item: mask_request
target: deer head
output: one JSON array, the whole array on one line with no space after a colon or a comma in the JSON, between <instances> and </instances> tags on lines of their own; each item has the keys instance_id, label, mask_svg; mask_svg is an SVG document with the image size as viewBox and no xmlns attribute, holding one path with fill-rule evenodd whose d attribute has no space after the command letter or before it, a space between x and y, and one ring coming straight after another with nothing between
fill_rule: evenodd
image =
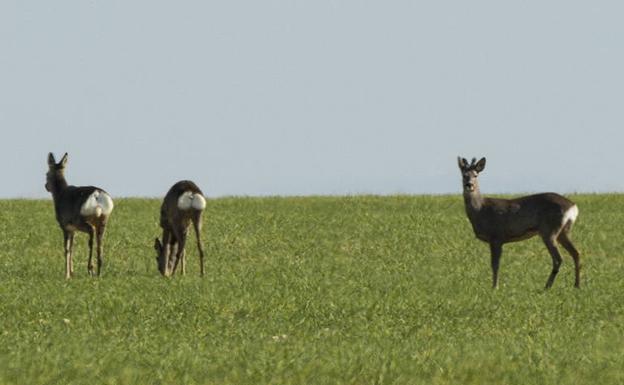
<instances>
[{"instance_id":1,"label":"deer head","mask_svg":"<svg viewBox=\"0 0 624 385\"><path fill-rule=\"evenodd\" d=\"M458 157L458 165L462 174L463 188L465 193L471 193L478 190L478 182L477 178L480 173L484 170L486 162L486 158L482 158L477 162L476 158L472 159L471 164L464 158Z\"/></svg>"},{"instance_id":2,"label":"deer head","mask_svg":"<svg viewBox=\"0 0 624 385\"><path fill-rule=\"evenodd\" d=\"M56 181L60 179L64 179L64 172L67 162L68 158L68 154L66 152L59 163L56 163L54 155L51 153L49 153L48 158L48 165L49 169L46 175L46 182L45 187L48 192L52 192L53 187L56 185Z\"/></svg>"}]
</instances>

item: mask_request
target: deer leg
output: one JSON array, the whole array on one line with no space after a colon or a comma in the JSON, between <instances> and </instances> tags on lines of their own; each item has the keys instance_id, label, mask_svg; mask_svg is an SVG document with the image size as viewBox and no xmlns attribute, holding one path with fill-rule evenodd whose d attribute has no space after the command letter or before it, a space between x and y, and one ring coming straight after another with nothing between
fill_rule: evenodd
<instances>
[{"instance_id":1,"label":"deer leg","mask_svg":"<svg viewBox=\"0 0 624 385\"><path fill-rule=\"evenodd\" d=\"M491 257L492 279L492 286L495 290L498 286L498 272L500 260L502 253L502 244L497 242L491 242L490 245Z\"/></svg>"},{"instance_id":2,"label":"deer leg","mask_svg":"<svg viewBox=\"0 0 624 385\"><path fill-rule=\"evenodd\" d=\"M545 286L546 290L551 287L558 272L562 262L562 258L558 250L554 241L555 237L544 237L543 239L546 246L548 250L551 255L553 264L553 268Z\"/></svg>"},{"instance_id":3,"label":"deer leg","mask_svg":"<svg viewBox=\"0 0 624 385\"><path fill-rule=\"evenodd\" d=\"M172 239L171 243L170 243L167 251L168 255L167 260L167 270L168 276L169 276L173 275L174 269L174 265L176 262L177 247L178 247L177 241L176 241Z\"/></svg>"},{"instance_id":4,"label":"deer leg","mask_svg":"<svg viewBox=\"0 0 624 385\"><path fill-rule=\"evenodd\" d=\"M168 244L166 252L166 262L167 276L173 276L173 267L176 262L174 258L177 251L178 244L178 240L175 233L171 230L167 231Z\"/></svg>"},{"instance_id":5,"label":"deer leg","mask_svg":"<svg viewBox=\"0 0 624 385\"><path fill-rule=\"evenodd\" d=\"M186 264L185 255L185 251L183 248L182 251L180 254L180 259L181 270L181 274L184 275L186 274Z\"/></svg>"},{"instance_id":6,"label":"deer leg","mask_svg":"<svg viewBox=\"0 0 624 385\"><path fill-rule=\"evenodd\" d=\"M71 276L71 249L73 233L70 232L66 230L63 230L64 234L64 239L65 261L65 278L70 280Z\"/></svg>"},{"instance_id":7,"label":"deer leg","mask_svg":"<svg viewBox=\"0 0 624 385\"><path fill-rule=\"evenodd\" d=\"M96 238L97 266L97 276L99 277L100 275L103 261L102 250L102 242L105 229L105 224L103 223L96 227Z\"/></svg>"},{"instance_id":8,"label":"deer leg","mask_svg":"<svg viewBox=\"0 0 624 385\"><path fill-rule=\"evenodd\" d=\"M565 248L572 257L574 261L575 265L575 287L578 288L580 287L580 254L574 246L568 236L567 232L562 231L558 238L559 243Z\"/></svg>"},{"instance_id":9,"label":"deer leg","mask_svg":"<svg viewBox=\"0 0 624 385\"><path fill-rule=\"evenodd\" d=\"M74 271L73 260L73 251L74 237L74 233L70 233L69 239L70 245L69 244L70 254L70 259L69 261L70 275L74 276L73 275Z\"/></svg>"},{"instance_id":10,"label":"deer leg","mask_svg":"<svg viewBox=\"0 0 624 385\"><path fill-rule=\"evenodd\" d=\"M164 275L168 277L170 274L171 268L170 261L171 249L173 246L173 241L171 232L164 227L162 238L163 254L164 262L163 260L165 270Z\"/></svg>"},{"instance_id":11,"label":"deer leg","mask_svg":"<svg viewBox=\"0 0 624 385\"><path fill-rule=\"evenodd\" d=\"M186 230L182 232L178 238L177 250L176 254L176 258L175 262L173 266L173 270L172 274L174 274L177 268L179 262L181 262L182 266L182 275L186 274L185 273L184 260L185 248L185 244L187 235Z\"/></svg>"},{"instance_id":12,"label":"deer leg","mask_svg":"<svg viewBox=\"0 0 624 385\"><path fill-rule=\"evenodd\" d=\"M93 243L94 231L93 227L89 226L88 237L89 235L88 244L89 249L88 268L88 273L90 276L94 276L92 260L93 252Z\"/></svg>"},{"instance_id":13,"label":"deer leg","mask_svg":"<svg viewBox=\"0 0 624 385\"><path fill-rule=\"evenodd\" d=\"M181 265L181 274L185 276L185 251L183 246L181 246L185 244L184 243L183 241L182 245L179 244L177 249L176 258L175 262L173 266L173 270L172 275L176 270L179 262Z\"/></svg>"},{"instance_id":14,"label":"deer leg","mask_svg":"<svg viewBox=\"0 0 624 385\"><path fill-rule=\"evenodd\" d=\"M200 275L203 276L205 272L204 269L204 253L201 241L201 218L199 215L193 220L194 229L196 236L197 245L199 254L200 262Z\"/></svg>"}]
</instances>

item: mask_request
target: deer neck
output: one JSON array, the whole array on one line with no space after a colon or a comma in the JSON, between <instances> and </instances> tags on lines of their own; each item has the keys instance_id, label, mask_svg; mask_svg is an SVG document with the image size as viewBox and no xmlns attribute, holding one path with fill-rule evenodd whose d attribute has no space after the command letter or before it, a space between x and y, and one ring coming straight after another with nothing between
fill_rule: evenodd
<instances>
[{"instance_id":1,"label":"deer neck","mask_svg":"<svg viewBox=\"0 0 624 385\"><path fill-rule=\"evenodd\" d=\"M57 199L66 188L67 190L68 184L63 174L58 174L50 178L48 184L49 182L50 189L54 200L56 201Z\"/></svg>"},{"instance_id":2,"label":"deer neck","mask_svg":"<svg viewBox=\"0 0 624 385\"><path fill-rule=\"evenodd\" d=\"M477 185L472 192L464 192L464 198L466 211L469 217L471 217L479 212L483 206L484 200Z\"/></svg>"}]
</instances>

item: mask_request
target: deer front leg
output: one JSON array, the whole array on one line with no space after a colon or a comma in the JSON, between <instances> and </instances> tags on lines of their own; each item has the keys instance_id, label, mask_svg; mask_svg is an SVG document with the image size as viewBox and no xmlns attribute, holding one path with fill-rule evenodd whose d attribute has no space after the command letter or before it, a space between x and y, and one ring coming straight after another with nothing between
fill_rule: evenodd
<instances>
[{"instance_id":1,"label":"deer front leg","mask_svg":"<svg viewBox=\"0 0 624 385\"><path fill-rule=\"evenodd\" d=\"M177 268L179 262L181 263L182 267L182 275L186 274L185 273L185 263L184 259L185 253L185 244L187 236L187 234L185 230L179 237L177 248L176 259L174 264L173 267L172 275L174 274Z\"/></svg>"},{"instance_id":2,"label":"deer front leg","mask_svg":"<svg viewBox=\"0 0 624 385\"><path fill-rule=\"evenodd\" d=\"M498 272L500 260L502 253L502 244L499 242L490 242L491 257L492 279L492 286L495 290L498 286Z\"/></svg>"},{"instance_id":3,"label":"deer front leg","mask_svg":"<svg viewBox=\"0 0 624 385\"><path fill-rule=\"evenodd\" d=\"M180 263L181 267L181 274L185 276L185 251L183 247L179 246L178 247L176 255L176 259L173 265L171 275L173 275L177 269L178 263Z\"/></svg>"},{"instance_id":4,"label":"deer front leg","mask_svg":"<svg viewBox=\"0 0 624 385\"><path fill-rule=\"evenodd\" d=\"M74 237L74 233L70 233L69 241L70 243L69 247L70 249L70 262L69 260L70 268L70 275L72 275L73 277L74 272L73 257L73 253Z\"/></svg>"},{"instance_id":5,"label":"deer front leg","mask_svg":"<svg viewBox=\"0 0 624 385\"><path fill-rule=\"evenodd\" d=\"M166 253L167 257L166 258L166 268L167 274L166 274L168 277L173 275L173 271L174 265L176 262L176 257L178 248L178 244L176 240L172 237L171 242L168 246Z\"/></svg>"},{"instance_id":6,"label":"deer front leg","mask_svg":"<svg viewBox=\"0 0 624 385\"><path fill-rule=\"evenodd\" d=\"M162 253L162 262L158 262L163 264L163 268L164 270L163 275L168 278L170 275L172 264L171 257L174 244L175 240L171 232L167 228L163 228L162 243L163 250Z\"/></svg>"},{"instance_id":7,"label":"deer front leg","mask_svg":"<svg viewBox=\"0 0 624 385\"><path fill-rule=\"evenodd\" d=\"M65 278L70 280L71 276L72 264L71 258L73 238L73 233L67 230L63 230L64 236L64 240L65 262Z\"/></svg>"}]
</instances>

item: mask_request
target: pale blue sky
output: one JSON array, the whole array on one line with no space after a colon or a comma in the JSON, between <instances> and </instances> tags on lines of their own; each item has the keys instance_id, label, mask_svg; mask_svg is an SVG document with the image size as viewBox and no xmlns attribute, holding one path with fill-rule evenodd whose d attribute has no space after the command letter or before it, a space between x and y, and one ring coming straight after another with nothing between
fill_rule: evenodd
<instances>
[{"instance_id":1,"label":"pale blue sky","mask_svg":"<svg viewBox=\"0 0 624 385\"><path fill-rule=\"evenodd\" d=\"M208 196L237 195L460 193L462 187L455 156L487 156L489 162L481 179L483 192L574 191L624 191L621 148L624 141L624 3L617 1L341 1L337 0L241 1L43 1L3 0L0 4L0 156L4 166L0 197L49 197L44 188L47 152L69 152L68 179L72 185L96 184L116 196L161 196L177 179L193 178Z\"/></svg>"}]
</instances>

